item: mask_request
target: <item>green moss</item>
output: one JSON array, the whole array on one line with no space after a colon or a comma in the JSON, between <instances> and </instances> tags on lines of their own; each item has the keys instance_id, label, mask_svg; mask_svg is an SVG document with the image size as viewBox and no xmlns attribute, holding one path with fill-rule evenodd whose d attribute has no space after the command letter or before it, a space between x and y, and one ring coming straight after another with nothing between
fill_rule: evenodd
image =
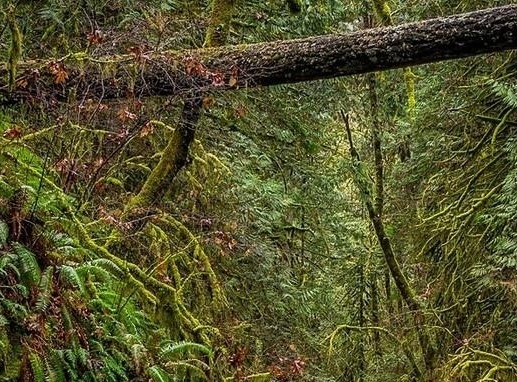
<instances>
[{"instance_id":1,"label":"green moss","mask_svg":"<svg viewBox=\"0 0 517 382\"><path fill-rule=\"evenodd\" d=\"M22 50L22 35L17 25L15 11L15 7L11 5L8 10L7 17L7 24L11 32L11 45L9 51L8 65L9 79L8 78L10 91L14 89L16 75L17 65L21 58Z\"/></svg>"},{"instance_id":2,"label":"green moss","mask_svg":"<svg viewBox=\"0 0 517 382\"><path fill-rule=\"evenodd\" d=\"M392 25L391 10L387 1L377 0L373 0L373 6L376 14L379 20L381 21L382 25Z\"/></svg>"},{"instance_id":3,"label":"green moss","mask_svg":"<svg viewBox=\"0 0 517 382\"><path fill-rule=\"evenodd\" d=\"M206 34L204 45L204 47L214 47L224 45L230 30L230 23L232 18L236 0L213 0L211 4L211 15Z\"/></svg>"},{"instance_id":4,"label":"green moss","mask_svg":"<svg viewBox=\"0 0 517 382\"><path fill-rule=\"evenodd\" d=\"M171 174L176 174L176 171L173 171L175 166L175 161L174 159L179 151L182 141L180 132L176 129L173 133L166 147L162 152L160 160L146 180L139 193L131 199L127 205L125 213L129 213L152 205L157 193L166 188L169 188Z\"/></svg>"},{"instance_id":5,"label":"green moss","mask_svg":"<svg viewBox=\"0 0 517 382\"><path fill-rule=\"evenodd\" d=\"M404 68L404 77L406 85L407 99L407 113L410 118L414 118L414 113L416 105L415 78L414 74L410 68Z\"/></svg>"}]
</instances>

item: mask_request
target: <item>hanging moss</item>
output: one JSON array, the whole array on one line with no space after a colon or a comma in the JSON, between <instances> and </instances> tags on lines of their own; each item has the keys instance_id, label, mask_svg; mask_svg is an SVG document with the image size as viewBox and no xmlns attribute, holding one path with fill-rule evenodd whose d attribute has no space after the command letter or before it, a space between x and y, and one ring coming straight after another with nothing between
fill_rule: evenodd
<instances>
[{"instance_id":1,"label":"hanging moss","mask_svg":"<svg viewBox=\"0 0 517 382\"><path fill-rule=\"evenodd\" d=\"M206 276L209 286L213 303L216 308L220 308L228 304L227 302L217 277L211 265L210 260L204 251L200 243L196 237L186 226L176 219L169 215L165 215L161 218L161 222L166 224L176 231L179 232L182 238L193 245L193 249L192 253L197 261L201 264L203 272Z\"/></svg>"}]
</instances>

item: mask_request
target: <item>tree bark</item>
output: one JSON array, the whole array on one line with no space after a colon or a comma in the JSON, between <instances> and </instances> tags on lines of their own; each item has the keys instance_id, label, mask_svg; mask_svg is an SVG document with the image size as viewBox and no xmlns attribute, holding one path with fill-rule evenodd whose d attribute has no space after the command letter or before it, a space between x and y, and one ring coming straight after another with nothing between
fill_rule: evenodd
<instances>
[{"instance_id":1,"label":"tree bark","mask_svg":"<svg viewBox=\"0 0 517 382\"><path fill-rule=\"evenodd\" d=\"M139 97L180 95L193 90L206 91L214 89L234 89L242 87L263 86L322 79L389 69L459 58L517 48L517 5L509 5L464 14L395 26L373 29L347 34L339 34L276 42L173 52L147 52L97 59L76 55L57 61L32 61L19 64L15 90L11 91L5 81L0 82L0 104L24 101L45 101L95 98L106 99L133 96ZM0 78L7 78L6 69L1 68Z\"/></svg>"}]
</instances>

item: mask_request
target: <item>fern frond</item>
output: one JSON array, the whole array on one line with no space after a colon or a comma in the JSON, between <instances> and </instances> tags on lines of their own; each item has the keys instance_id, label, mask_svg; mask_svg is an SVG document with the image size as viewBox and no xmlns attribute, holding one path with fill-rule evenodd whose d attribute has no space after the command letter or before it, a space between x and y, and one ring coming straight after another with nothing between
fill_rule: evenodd
<instances>
[{"instance_id":1,"label":"fern frond","mask_svg":"<svg viewBox=\"0 0 517 382\"><path fill-rule=\"evenodd\" d=\"M124 275L124 271L112 261L108 259L102 258L100 259L96 259L89 262L93 265L101 268L104 269L112 274L117 277L121 277Z\"/></svg>"},{"instance_id":2,"label":"fern frond","mask_svg":"<svg viewBox=\"0 0 517 382\"><path fill-rule=\"evenodd\" d=\"M75 356L76 359L79 365L83 366L83 367L88 365L89 354L87 350L80 346L79 345L78 343L74 343L73 349Z\"/></svg>"},{"instance_id":3,"label":"fern frond","mask_svg":"<svg viewBox=\"0 0 517 382\"><path fill-rule=\"evenodd\" d=\"M38 263L36 259L35 255L22 245L17 243L13 244L13 252L17 255L17 259L19 264L19 268L21 271L21 278L28 283L32 285L39 283L41 276L41 271Z\"/></svg>"},{"instance_id":4,"label":"fern frond","mask_svg":"<svg viewBox=\"0 0 517 382\"><path fill-rule=\"evenodd\" d=\"M8 358L10 350L11 350L11 345L6 326L8 324L8 320L2 315L0 315L0 318L2 322L1 324L0 331L0 359L4 361Z\"/></svg>"},{"instance_id":5,"label":"fern frond","mask_svg":"<svg viewBox=\"0 0 517 382\"><path fill-rule=\"evenodd\" d=\"M170 374L158 366L153 366L148 369L149 378L150 377L151 378L153 382L170 382L171 378Z\"/></svg>"},{"instance_id":6,"label":"fern frond","mask_svg":"<svg viewBox=\"0 0 517 382\"><path fill-rule=\"evenodd\" d=\"M73 348L71 349L64 349L64 357L66 361L73 369L77 369L78 364L77 360L78 361L76 354Z\"/></svg>"},{"instance_id":7,"label":"fern frond","mask_svg":"<svg viewBox=\"0 0 517 382\"><path fill-rule=\"evenodd\" d=\"M204 345L198 343L190 342L176 342L172 343L169 343L161 347L160 353L160 357L165 360L170 360L177 359L176 356L185 355L185 354L194 353L203 354L208 356L212 356L212 350L208 347Z\"/></svg>"},{"instance_id":8,"label":"fern frond","mask_svg":"<svg viewBox=\"0 0 517 382\"><path fill-rule=\"evenodd\" d=\"M29 356L28 354L29 361L31 368L32 374L35 382L45 382L45 379L44 366L40 356L36 353L32 351L29 351Z\"/></svg>"},{"instance_id":9,"label":"fern frond","mask_svg":"<svg viewBox=\"0 0 517 382\"><path fill-rule=\"evenodd\" d=\"M0 258L0 275L5 276L10 272L14 273L15 276L19 278L21 274L16 264L17 256L13 253L8 252L10 253L4 253Z\"/></svg>"},{"instance_id":10,"label":"fern frond","mask_svg":"<svg viewBox=\"0 0 517 382\"><path fill-rule=\"evenodd\" d=\"M182 369L187 370L192 373L208 381L208 378L205 371L210 370L209 366L205 363L199 360L195 359L189 359L191 360L179 361L174 361L168 362L164 365L168 368L173 369L177 368L178 369Z\"/></svg>"},{"instance_id":11,"label":"fern frond","mask_svg":"<svg viewBox=\"0 0 517 382\"><path fill-rule=\"evenodd\" d=\"M65 373L60 357L56 353L52 353L50 357L46 357L45 359L46 379L45 377L46 382L65 382L67 381Z\"/></svg>"},{"instance_id":12,"label":"fern frond","mask_svg":"<svg viewBox=\"0 0 517 382\"><path fill-rule=\"evenodd\" d=\"M82 294L85 294L85 287L84 282L77 272L75 268L67 265L62 265L59 270L60 279L67 284L72 287L76 288L80 290Z\"/></svg>"},{"instance_id":13,"label":"fern frond","mask_svg":"<svg viewBox=\"0 0 517 382\"><path fill-rule=\"evenodd\" d=\"M2 306L9 315L12 320L23 320L28 314L28 313L27 309L23 306L17 303L11 301L7 299L0 299L0 302Z\"/></svg>"},{"instance_id":14,"label":"fern frond","mask_svg":"<svg viewBox=\"0 0 517 382\"><path fill-rule=\"evenodd\" d=\"M61 313L62 317L63 325L66 330L71 330L73 329L73 325L71 317L69 312L65 305L64 304L61 308Z\"/></svg>"},{"instance_id":15,"label":"fern frond","mask_svg":"<svg viewBox=\"0 0 517 382\"><path fill-rule=\"evenodd\" d=\"M7 242L9 232L9 228L7 224L2 220L0 220L0 247L4 246Z\"/></svg>"},{"instance_id":16,"label":"fern frond","mask_svg":"<svg viewBox=\"0 0 517 382\"><path fill-rule=\"evenodd\" d=\"M100 281L106 281L112 278L112 277L119 278L123 276L123 272L116 264L109 260L101 258L86 262L77 268L77 272L83 277L87 272L93 275Z\"/></svg>"},{"instance_id":17,"label":"fern frond","mask_svg":"<svg viewBox=\"0 0 517 382\"><path fill-rule=\"evenodd\" d=\"M42 312L46 310L49 304L52 291L52 281L54 269L53 267L47 267L43 273L40 280L39 289L39 294L37 302L35 307L36 311Z\"/></svg>"},{"instance_id":18,"label":"fern frond","mask_svg":"<svg viewBox=\"0 0 517 382\"><path fill-rule=\"evenodd\" d=\"M123 366L122 366L120 361L110 356L103 358L104 362L104 369L114 376L116 381L128 381L127 374L127 372Z\"/></svg>"},{"instance_id":19,"label":"fern frond","mask_svg":"<svg viewBox=\"0 0 517 382\"><path fill-rule=\"evenodd\" d=\"M517 89L516 85L512 84L505 83L497 80L492 80L491 83L493 93L497 96L502 99L506 106L513 109L517 109Z\"/></svg>"}]
</instances>

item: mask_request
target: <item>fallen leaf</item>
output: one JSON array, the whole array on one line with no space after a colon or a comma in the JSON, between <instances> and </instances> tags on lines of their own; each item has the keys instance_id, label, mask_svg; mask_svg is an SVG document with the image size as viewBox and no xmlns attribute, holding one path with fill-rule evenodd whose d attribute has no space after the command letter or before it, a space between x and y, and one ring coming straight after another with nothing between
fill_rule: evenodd
<instances>
[{"instance_id":1,"label":"fallen leaf","mask_svg":"<svg viewBox=\"0 0 517 382\"><path fill-rule=\"evenodd\" d=\"M213 106L215 105L215 101L213 97L207 96L205 96L202 101L202 108L204 109L208 109Z\"/></svg>"},{"instance_id":2,"label":"fallen leaf","mask_svg":"<svg viewBox=\"0 0 517 382\"><path fill-rule=\"evenodd\" d=\"M3 137L9 139L16 139L21 137L22 133L21 127L20 127L16 125L8 129L3 133Z\"/></svg>"},{"instance_id":3,"label":"fallen leaf","mask_svg":"<svg viewBox=\"0 0 517 382\"><path fill-rule=\"evenodd\" d=\"M153 133L154 132L154 128L152 124L149 122L147 122L141 129L139 133L139 137L143 138Z\"/></svg>"}]
</instances>

